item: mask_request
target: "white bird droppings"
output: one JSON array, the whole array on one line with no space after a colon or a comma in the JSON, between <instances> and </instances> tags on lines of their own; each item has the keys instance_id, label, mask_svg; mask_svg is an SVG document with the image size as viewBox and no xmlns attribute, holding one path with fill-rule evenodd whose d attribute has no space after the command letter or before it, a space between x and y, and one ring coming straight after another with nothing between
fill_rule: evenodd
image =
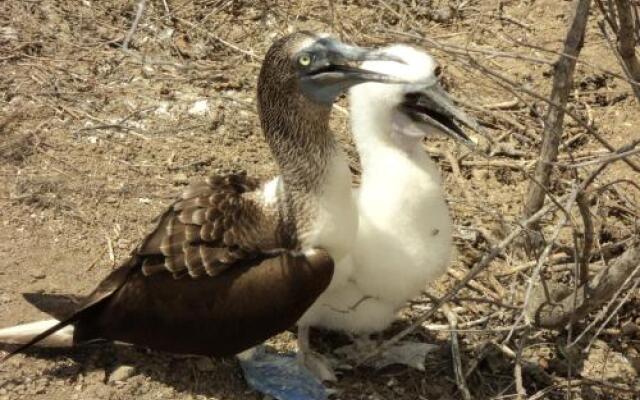
<instances>
[{"instance_id":1,"label":"white bird droppings","mask_svg":"<svg viewBox=\"0 0 640 400\"><path fill-rule=\"evenodd\" d=\"M208 101L207 99L203 99L197 101L193 103L191 107L189 108L188 113L192 115L204 115L208 110Z\"/></svg>"}]
</instances>

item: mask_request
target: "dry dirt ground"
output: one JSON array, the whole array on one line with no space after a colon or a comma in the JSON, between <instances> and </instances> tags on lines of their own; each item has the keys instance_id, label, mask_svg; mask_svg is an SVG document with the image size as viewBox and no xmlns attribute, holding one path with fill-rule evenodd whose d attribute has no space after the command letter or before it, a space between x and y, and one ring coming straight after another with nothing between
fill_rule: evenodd
<instances>
[{"instance_id":1,"label":"dry dirt ground","mask_svg":"<svg viewBox=\"0 0 640 400\"><path fill-rule=\"evenodd\" d=\"M456 12L443 1L298 1L148 0L126 51L121 46L136 15L136 0L8 0L0 3L0 327L43 318L20 295L27 292L86 293L128 254L158 214L188 182L224 165L244 168L251 174L267 178L275 169L258 128L254 97L260 59L274 38L294 30L332 31L348 41L369 45L403 42L430 49L443 65L443 82L465 108L480 118L502 149L488 161L448 141L430 141L424 146L441 164L456 228L457 255L450 272L431 291L442 295L491 246L517 226L528 182L520 170L531 170L538 149L546 103L523 93L523 87L547 97L551 89L552 61L558 57L573 2L554 0L520 1L468 1ZM512 353L523 334L529 337L522 351L524 389L538 399L638 399L640 362L639 293L635 289L590 347L582 353L565 351L568 332L516 330L512 338L505 340L522 307L524 288L532 265L520 247L514 245L451 304L459 319L462 363L473 399L513 398L515 391ZM0 365L0 399L261 399L245 387L236 361L184 358L133 347L95 346L71 352L33 351ZM594 6L570 101L570 108L616 147L639 138L640 111L613 53L595 25L602 16ZM461 399L455 381L445 317L438 312L411 336L440 346L428 360L425 373L392 366L378 372L362 367L344 375L336 386L339 399ZM594 268L619 255L631 236L638 234L638 174L620 161L599 177L591 201L599 248L611 248L592 264ZM560 161L587 160L605 151L577 122L567 118ZM450 51L432 46L434 42L475 50L470 53L478 63L511 79L517 88L491 78ZM334 128L358 169L342 101L334 116ZM428 298L416 300L386 337L402 328L431 306ZM574 169L557 167L552 192L560 195L571 189ZM328 350L345 339L336 334L316 333L316 345ZM552 259L558 275L567 274L566 254L559 245ZM122 365L134 367L127 379L111 383L112 372ZM286 333L272 341L277 348L292 347L293 335ZM563 233L559 244L572 247L571 236ZM460 175L452 174L451 160L460 166ZM594 334L586 334L584 350ZM544 221L551 228L556 216ZM590 169L577 169L581 177ZM617 181L609 190L603 185Z\"/></svg>"}]
</instances>

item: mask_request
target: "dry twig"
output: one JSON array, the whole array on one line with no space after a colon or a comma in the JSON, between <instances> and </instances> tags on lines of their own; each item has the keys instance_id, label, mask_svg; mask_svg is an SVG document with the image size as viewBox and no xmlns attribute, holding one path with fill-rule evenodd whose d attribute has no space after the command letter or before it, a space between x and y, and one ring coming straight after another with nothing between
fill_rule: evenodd
<instances>
[{"instance_id":1,"label":"dry twig","mask_svg":"<svg viewBox=\"0 0 640 400\"><path fill-rule=\"evenodd\" d=\"M554 302L549 300L538 306L535 311L533 318L537 326L552 329L561 328L572 319L576 321L582 319L591 311L604 303L620 290L626 280L634 276L634 272L640 264L640 246L634 246L629 249L610 266L604 269L587 285L580 286L577 291L559 301ZM574 343L582 337L583 333L577 337Z\"/></svg>"},{"instance_id":2,"label":"dry twig","mask_svg":"<svg viewBox=\"0 0 640 400\"><path fill-rule=\"evenodd\" d=\"M200 31L210 38L221 44L254 60L259 60L261 59L251 51L244 50L236 45L225 40L217 36L197 25L185 19L178 17L174 18L179 22L193 29Z\"/></svg>"},{"instance_id":3,"label":"dry twig","mask_svg":"<svg viewBox=\"0 0 640 400\"><path fill-rule=\"evenodd\" d=\"M471 400L472 397L467 386L461 359L457 330L457 316L448 304L444 304L442 307L443 312L448 320L450 328L451 346L452 355L454 372L456 377L456 382L459 390L465 400Z\"/></svg>"},{"instance_id":4,"label":"dry twig","mask_svg":"<svg viewBox=\"0 0 640 400\"><path fill-rule=\"evenodd\" d=\"M598 5L606 20L611 29L615 32L616 38L617 46L611 46L616 56L619 60L623 70L628 79L632 90L638 100L640 101L640 62L635 53L635 44L637 32L640 26L636 26L636 22L633 18L633 6L629 0L615 0L615 7L610 0L608 11L604 6L600 0L598 0ZM600 22L599 26L608 43L612 43L604 24Z\"/></svg>"},{"instance_id":5,"label":"dry twig","mask_svg":"<svg viewBox=\"0 0 640 400\"><path fill-rule=\"evenodd\" d=\"M128 46L136 30L140 20L144 12L145 7L146 3L146 0L140 0L137 5L137 9L135 17L133 22L122 44L122 48L125 50L128 50Z\"/></svg>"},{"instance_id":6,"label":"dry twig","mask_svg":"<svg viewBox=\"0 0 640 400\"><path fill-rule=\"evenodd\" d=\"M530 183L523 215L528 216L532 215L541 208L544 202L545 194L544 188L549 186L553 162L557 159L564 117L564 113L572 85L573 77L576 61L584 42L584 37L590 5L590 0L577 0L575 14L565 40L563 54L555 66L553 87L550 100L559 107L550 107L544 122L545 126L539 160L534 175L539 184ZM536 224L532 228L537 229ZM571 56L567 58L564 54ZM529 247L533 244L529 242Z\"/></svg>"}]
</instances>

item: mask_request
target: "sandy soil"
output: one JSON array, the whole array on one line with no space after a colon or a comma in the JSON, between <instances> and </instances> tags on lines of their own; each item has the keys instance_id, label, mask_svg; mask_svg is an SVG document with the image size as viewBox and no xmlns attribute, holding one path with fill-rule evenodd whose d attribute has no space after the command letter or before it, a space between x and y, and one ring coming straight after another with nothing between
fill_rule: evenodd
<instances>
[{"instance_id":1,"label":"sandy soil","mask_svg":"<svg viewBox=\"0 0 640 400\"><path fill-rule=\"evenodd\" d=\"M494 53L473 53L479 62L531 90L548 96L553 70L549 63L529 62L522 57L500 57L498 51L549 61L556 59L571 12L571 2L551 0L530 1L469 1L459 13L451 10L444 1L402 2L329 1L325 2L166 0L148 0L141 21L125 52L120 47L136 14L135 1L44 0L0 2L0 321L2 327L44 317L20 296L26 292L86 293L129 253L159 213L188 182L224 165L242 168L263 178L276 172L258 128L254 97L257 72L262 55L275 37L299 29L336 32L346 40L371 46L400 41L430 48L420 34L445 44L487 49ZM496 240L505 236L520 218L527 181L519 168L531 168L536 157L546 103L528 96L505 107L522 90L505 88L448 52L432 48L444 68L443 81L458 100L487 125L488 132L502 142L506 150L487 161L450 142L431 140L425 147L441 164L456 225L457 258L450 271L431 291L442 295ZM21 355L0 366L0 399L261 399L245 386L236 361L186 358L124 346L94 346L71 352L36 351ZM543 389L539 398L606 399L639 398L640 337L637 290L586 353L574 358L564 352L568 332L532 331L522 357L527 361L523 381L529 396ZM569 108L597 128L603 137L617 147L640 137L638 105L611 50L597 28L600 13L594 7ZM458 399L447 332L428 329L448 322L438 313L412 337L438 344L439 350L427 360L426 373L393 366L380 371L360 368L344 375L337 385L339 399ZM514 394L513 361L499 346L520 312L494 302L456 301L453 305L461 323L478 320L460 333L463 366L474 368L467 381L474 398L508 398ZM616 243L638 234L638 189L622 182L618 190L593 193L592 202L599 246ZM492 264L460 297L498 300L513 306L521 306L528 271L507 273L530 260L516 246ZM567 119L564 136L572 155L579 160L599 155L604 149L574 121ZM333 127L358 170L342 101L334 114ZM430 307L428 298L417 299L386 336L391 336ZM598 180L597 187L618 179L638 180L638 175L619 161ZM553 191L558 195L571 189L573 168L556 168ZM334 333L315 334L316 345L328 351L345 339ZM112 373L123 365L135 368L125 380L111 383ZM286 332L272 341L277 348L291 348L294 336ZM460 161L461 177L453 176L447 151ZM572 246L569 229L560 239L563 245ZM505 344L513 349L521 330ZM565 148L560 161L570 162Z\"/></svg>"}]
</instances>

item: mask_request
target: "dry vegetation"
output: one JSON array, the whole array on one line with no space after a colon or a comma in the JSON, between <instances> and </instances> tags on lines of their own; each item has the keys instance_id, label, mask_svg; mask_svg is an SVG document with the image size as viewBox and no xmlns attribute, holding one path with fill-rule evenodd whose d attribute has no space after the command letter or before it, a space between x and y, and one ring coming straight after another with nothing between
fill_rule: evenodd
<instances>
[{"instance_id":1,"label":"dry vegetation","mask_svg":"<svg viewBox=\"0 0 640 400\"><path fill-rule=\"evenodd\" d=\"M583 41L565 40L576 4L589 1L530 0L335 1L115 0L8 0L0 3L0 326L6 326L43 317L22 299L21 292L85 293L125 257L148 228L151 220L187 182L223 165L239 166L260 177L275 172L256 122L254 91L261 56L276 36L299 29L334 32L347 41L370 45L404 41L430 50L442 63L444 83L457 100L484 123L491 142L478 138L488 157L446 141L429 141L424 147L441 165L456 226L457 257L448 274L424 298L414 301L385 339L398 333L439 345L422 373L392 366L377 372L362 366L344 375L337 385L339 399L640 399L640 296L638 271L639 187L640 100L628 77L638 72L637 58L640 29L637 0L592 1ZM33 352L0 366L0 399L260 399L246 389L235 361L182 358L137 348L101 346L73 352ZM334 127L359 170L344 112L334 112ZM554 150L553 139L560 143L557 159L547 152L551 175L535 165L542 148ZM345 340L337 334L318 333L315 342L327 351ZM120 365L133 365L133 377L110 383L111 372ZM544 206L539 213L531 194L533 182L543 183ZM561 71L572 86L551 91ZM291 334L273 340L278 348L292 346ZM630 13L612 12L627 3ZM616 42L618 34L627 40L620 46Z\"/></svg>"}]
</instances>

